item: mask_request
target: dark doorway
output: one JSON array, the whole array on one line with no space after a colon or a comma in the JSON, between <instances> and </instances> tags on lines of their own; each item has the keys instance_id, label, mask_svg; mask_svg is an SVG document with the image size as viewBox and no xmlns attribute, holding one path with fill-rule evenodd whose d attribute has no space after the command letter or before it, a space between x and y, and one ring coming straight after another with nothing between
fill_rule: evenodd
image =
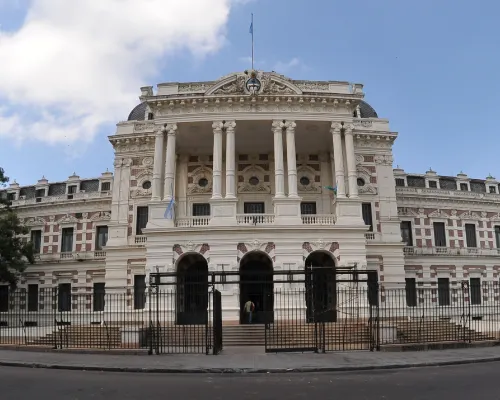
<instances>
[{"instance_id":1,"label":"dark doorway","mask_svg":"<svg viewBox=\"0 0 500 400\"><path fill-rule=\"evenodd\" d=\"M306 314L307 322L336 322L337 315L336 310L336 286L335 263L333 258L329 253L318 251L314 251L306 258L305 265L306 305L307 309Z\"/></svg>"},{"instance_id":2,"label":"dark doorway","mask_svg":"<svg viewBox=\"0 0 500 400\"><path fill-rule=\"evenodd\" d=\"M273 267L272 262L268 255L261 252L252 252L245 255L240 262L240 324L249 324L248 314L244 312L244 305L249 299L254 303L255 307L252 317L252 324L257 324L272 323L274 319L273 273Z\"/></svg>"},{"instance_id":3,"label":"dark doorway","mask_svg":"<svg viewBox=\"0 0 500 400\"><path fill-rule=\"evenodd\" d=\"M208 265L206 259L199 254L185 254L179 262L178 266L177 291L177 323L181 325L198 324L206 324L208 317Z\"/></svg>"}]
</instances>

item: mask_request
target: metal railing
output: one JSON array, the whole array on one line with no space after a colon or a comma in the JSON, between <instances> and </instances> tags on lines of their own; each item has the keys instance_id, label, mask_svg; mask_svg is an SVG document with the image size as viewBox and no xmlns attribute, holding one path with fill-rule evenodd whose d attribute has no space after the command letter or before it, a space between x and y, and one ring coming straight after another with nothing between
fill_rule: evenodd
<instances>
[{"instance_id":1,"label":"metal railing","mask_svg":"<svg viewBox=\"0 0 500 400\"><path fill-rule=\"evenodd\" d=\"M376 350L386 346L409 346L416 349L422 349L450 345L468 345L474 342L498 342L500 329L500 287L498 282L484 282L471 285L467 281L442 285L430 283L387 288L371 282L354 282L325 285L320 281L309 283L290 278L288 284L283 276L278 288L272 288L272 282L251 282L252 288L261 294L261 304L256 301L255 323L266 329L262 344L268 352L297 351L316 351ZM217 354L222 348L222 323L224 312L217 288L232 283L206 277L212 282L185 283L162 289L106 288L106 292L95 291L90 287L74 287L66 290L43 288L33 293L21 288L13 292L0 294L0 345L27 346L58 348L137 349L151 354L172 353ZM225 306L231 315L242 306L235 295L233 305L228 297L225 301Z\"/></svg>"}]
</instances>

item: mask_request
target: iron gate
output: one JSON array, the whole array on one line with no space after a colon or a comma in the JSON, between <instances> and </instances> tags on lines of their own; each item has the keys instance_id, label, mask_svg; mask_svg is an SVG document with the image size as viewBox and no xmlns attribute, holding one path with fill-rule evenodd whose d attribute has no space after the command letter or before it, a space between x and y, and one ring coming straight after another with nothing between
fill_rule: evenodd
<instances>
[{"instance_id":1,"label":"iron gate","mask_svg":"<svg viewBox=\"0 0 500 400\"><path fill-rule=\"evenodd\" d=\"M222 333L223 335L222 326L222 308L221 295L220 290L214 289L213 294L213 322L213 354L216 355L222 351L223 347L223 340Z\"/></svg>"}]
</instances>

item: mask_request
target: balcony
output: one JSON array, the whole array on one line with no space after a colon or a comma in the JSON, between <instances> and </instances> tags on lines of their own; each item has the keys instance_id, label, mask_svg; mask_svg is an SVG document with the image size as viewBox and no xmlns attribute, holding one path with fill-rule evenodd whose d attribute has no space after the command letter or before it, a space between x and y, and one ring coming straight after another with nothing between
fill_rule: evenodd
<instances>
[{"instance_id":1,"label":"balcony","mask_svg":"<svg viewBox=\"0 0 500 400\"><path fill-rule=\"evenodd\" d=\"M100 260L104 260L106 257L106 251L100 250L93 251L66 252L55 253L41 254L35 254L35 260L39 262L64 261L77 261Z\"/></svg>"},{"instance_id":2,"label":"balcony","mask_svg":"<svg viewBox=\"0 0 500 400\"><path fill-rule=\"evenodd\" d=\"M496 256L500 256L500 249L467 248L460 248L438 247L404 247L404 255L407 256L456 256L475 257Z\"/></svg>"},{"instance_id":3,"label":"balcony","mask_svg":"<svg viewBox=\"0 0 500 400\"><path fill-rule=\"evenodd\" d=\"M381 236L380 233L374 232L365 232L365 238L368 242L379 241L381 240Z\"/></svg>"},{"instance_id":4,"label":"balcony","mask_svg":"<svg viewBox=\"0 0 500 400\"><path fill-rule=\"evenodd\" d=\"M484 200L493 200L500 201L500 195L487 193L467 191L430 188L402 187L396 187L396 195L409 195L422 196L450 198L470 199L471 200L475 199Z\"/></svg>"},{"instance_id":5,"label":"balcony","mask_svg":"<svg viewBox=\"0 0 500 400\"><path fill-rule=\"evenodd\" d=\"M105 192L90 192L86 193L84 192L54 196L41 197L26 199L21 199L12 201L12 206L16 206L39 205L56 203L70 201L75 201L92 199L105 198L111 198L111 192L107 191Z\"/></svg>"},{"instance_id":6,"label":"balcony","mask_svg":"<svg viewBox=\"0 0 500 400\"><path fill-rule=\"evenodd\" d=\"M334 225L335 223L335 216L330 214L324 214L326 215L318 214L311 214L307 215L303 215L301 216L303 225Z\"/></svg>"},{"instance_id":7,"label":"balcony","mask_svg":"<svg viewBox=\"0 0 500 400\"><path fill-rule=\"evenodd\" d=\"M191 217L177 218L175 222L175 226L178 227L189 227L208 226L210 221L210 216L198 216L194 217Z\"/></svg>"},{"instance_id":8,"label":"balcony","mask_svg":"<svg viewBox=\"0 0 500 400\"><path fill-rule=\"evenodd\" d=\"M270 225L274 224L275 218L275 214L238 214L236 217L238 225L246 225L250 226L254 225Z\"/></svg>"}]
</instances>

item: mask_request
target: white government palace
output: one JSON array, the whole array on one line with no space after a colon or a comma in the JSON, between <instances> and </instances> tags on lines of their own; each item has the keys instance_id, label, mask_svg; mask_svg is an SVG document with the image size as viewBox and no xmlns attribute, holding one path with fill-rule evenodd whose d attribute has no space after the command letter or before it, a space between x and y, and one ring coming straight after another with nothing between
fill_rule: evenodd
<instances>
[{"instance_id":1,"label":"white government palace","mask_svg":"<svg viewBox=\"0 0 500 400\"><path fill-rule=\"evenodd\" d=\"M106 292L125 287L130 295L146 290L151 272L177 272L186 279L197 271L276 271L299 270L311 264L376 271L381 288L438 283L440 289L457 287L462 280L497 283L500 266L500 186L493 176L475 180L464 174L443 177L431 170L419 175L393 168L392 146L398 136L364 99L363 85L339 81L296 81L274 72L247 71L230 74L211 82L165 83L141 89L140 102L108 139L115 150L114 173L106 172L96 178L83 178L74 173L64 182L50 182L43 176L35 185L21 186L14 181L0 195L9 198L26 227L39 255L36 264L29 266L21 283L34 296L42 288L56 287L69 293ZM224 319L236 319L247 296L237 288L223 293ZM483 299L498 298L498 284L494 293L482 293ZM136 298L128 303L131 309L145 306Z\"/></svg>"}]
</instances>

